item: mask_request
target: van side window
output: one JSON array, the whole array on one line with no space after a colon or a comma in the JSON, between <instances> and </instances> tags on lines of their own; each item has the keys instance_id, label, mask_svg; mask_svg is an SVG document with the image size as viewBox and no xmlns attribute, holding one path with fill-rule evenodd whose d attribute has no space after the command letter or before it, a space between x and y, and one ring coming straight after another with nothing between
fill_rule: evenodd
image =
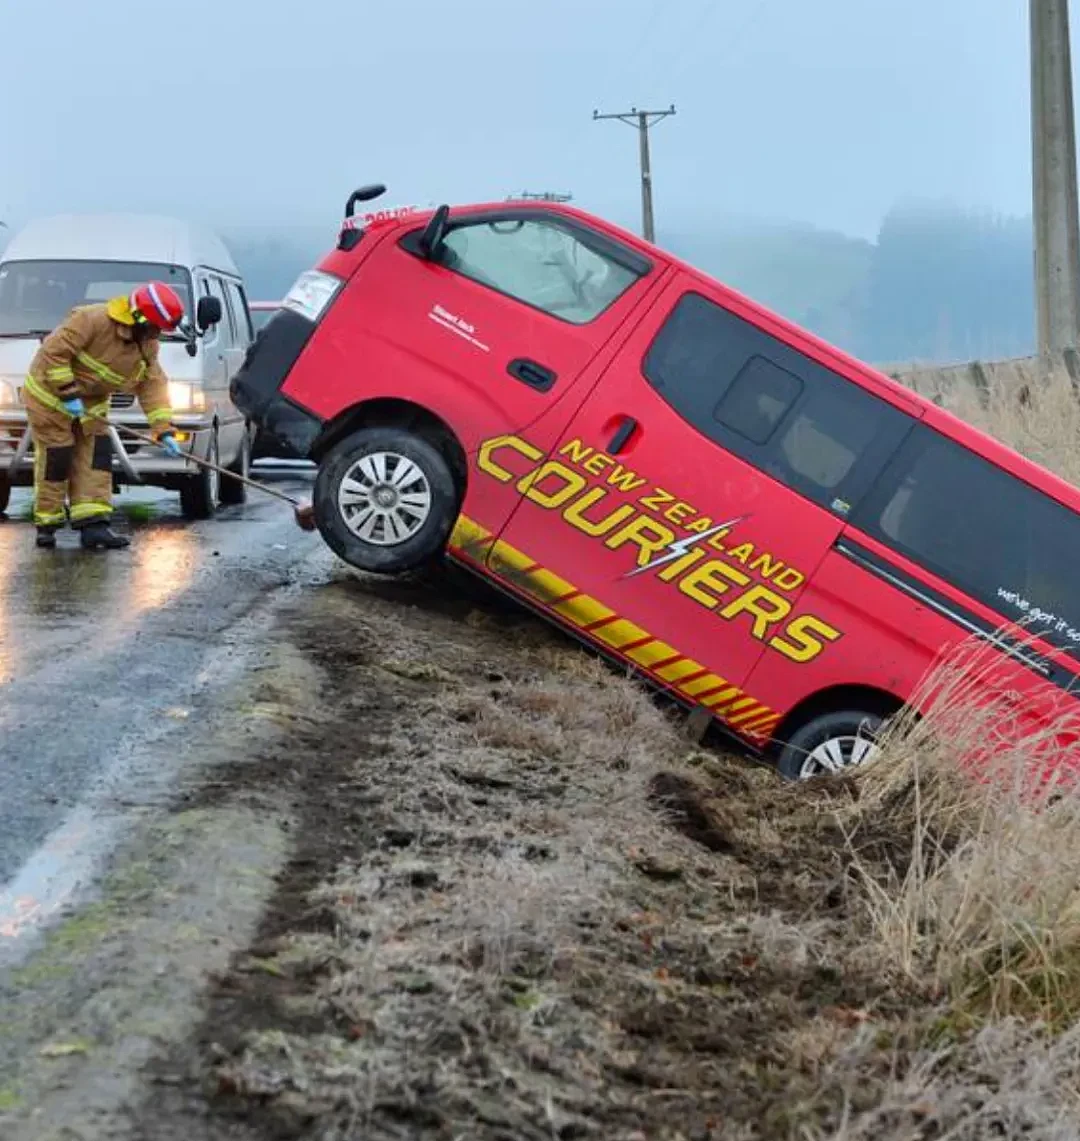
<instances>
[{"instance_id":1,"label":"van side window","mask_svg":"<svg viewBox=\"0 0 1080 1141\"><path fill-rule=\"evenodd\" d=\"M665 400L702 434L808 498L846 516L914 423L908 415L700 294L690 292L681 297L650 346L643 363L644 376Z\"/></svg>"},{"instance_id":2,"label":"van side window","mask_svg":"<svg viewBox=\"0 0 1080 1141\"><path fill-rule=\"evenodd\" d=\"M1080 659L1080 595L1075 588L1076 567L1080 564L1080 516L981 457L925 426L919 426L903 445L852 518L852 523L1002 616L1046 637L1053 644Z\"/></svg>"},{"instance_id":3,"label":"van side window","mask_svg":"<svg viewBox=\"0 0 1080 1141\"><path fill-rule=\"evenodd\" d=\"M446 234L440 260L448 269L573 324L584 324L598 317L636 281L639 274L585 244L570 229L546 220L509 219L457 225Z\"/></svg>"},{"instance_id":4,"label":"van side window","mask_svg":"<svg viewBox=\"0 0 1080 1141\"><path fill-rule=\"evenodd\" d=\"M236 328L238 332L238 342L242 347L247 345L255 338L245 293L242 287L233 281L227 281L226 285L234 316Z\"/></svg>"},{"instance_id":5,"label":"van side window","mask_svg":"<svg viewBox=\"0 0 1080 1141\"><path fill-rule=\"evenodd\" d=\"M233 316L221 280L215 276L208 276L206 280L207 287L210 295L218 298L221 303L222 311L222 319L218 327L218 333L222 347L226 349L236 347L238 343Z\"/></svg>"},{"instance_id":6,"label":"van side window","mask_svg":"<svg viewBox=\"0 0 1080 1141\"><path fill-rule=\"evenodd\" d=\"M798 378L758 354L749 359L737 375L715 409L714 416L720 422L756 444L765 444L783 418L801 394L804 385Z\"/></svg>"}]
</instances>

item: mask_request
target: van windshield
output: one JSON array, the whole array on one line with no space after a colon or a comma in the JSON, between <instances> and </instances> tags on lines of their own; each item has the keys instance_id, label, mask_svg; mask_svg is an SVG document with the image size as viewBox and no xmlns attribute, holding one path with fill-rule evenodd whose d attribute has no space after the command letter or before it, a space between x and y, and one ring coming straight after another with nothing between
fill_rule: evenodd
<instances>
[{"instance_id":1,"label":"van windshield","mask_svg":"<svg viewBox=\"0 0 1080 1141\"><path fill-rule=\"evenodd\" d=\"M191 318L191 279L188 270L180 266L152 263L74 260L25 260L0 263L0 337L13 337L48 333L61 323L74 307L106 301L116 296L129 294L136 286L151 280L163 281L171 286L182 300L186 315ZM182 333L163 334L163 339L184 340Z\"/></svg>"}]
</instances>

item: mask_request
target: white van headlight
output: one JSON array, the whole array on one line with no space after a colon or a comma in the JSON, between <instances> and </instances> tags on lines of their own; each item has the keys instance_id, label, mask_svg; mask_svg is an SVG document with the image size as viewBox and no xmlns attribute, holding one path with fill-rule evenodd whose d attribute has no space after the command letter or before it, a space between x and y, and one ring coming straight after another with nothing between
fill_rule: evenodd
<instances>
[{"instance_id":1,"label":"white van headlight","mask_svg":"<svg viewBox=\"0 0 1080 1141\"><path fill-rule=\"evenodd\" d=\"M174 412L199 412L205 410L205 395L201 386L185 382L175 381L170 381L168 385L169 399L170 406Z\"/></svg>"},{"instance_id":2,"label":"white van headlight","mask_svg":"<svg viewBox=\"0 0 1080 1141\"><path fill-rule=\"evenodd\" d=\"M13 381L0 379L0 409L13 409L21 406L18 394L18 390L19 386Z\"/></svg>"},{"instance_id":3,"label":"white van headlight","mask_svg":"<svg viewBox=\"0 0 1080 1141\"><path fill-rule=\"evenodd\" d=\"M343 285L343 281L338 277L316 270L310 270L301 274L287 294L282 305L313 322L318 320Z\"/></svg>"}]
</instances>

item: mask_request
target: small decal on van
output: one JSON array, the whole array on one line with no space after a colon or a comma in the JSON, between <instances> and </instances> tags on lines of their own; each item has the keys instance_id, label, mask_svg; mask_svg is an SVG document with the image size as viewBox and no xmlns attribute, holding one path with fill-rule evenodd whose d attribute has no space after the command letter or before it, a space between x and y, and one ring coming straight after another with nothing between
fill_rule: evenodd
<instances>
[{"instance_id":1,"label":"small decal on van","mask_svg":"<svg viewBox=\"0 0 1080 1141\"><path fill-rule=\"evenodd\" d=\"M431 320L461 337L482 351L489 352L489 346L476 338L475 334L476 330L474 326L460 317L448 311L440 305L435 303L428 315Z\"/></svg>"}]
</instances>

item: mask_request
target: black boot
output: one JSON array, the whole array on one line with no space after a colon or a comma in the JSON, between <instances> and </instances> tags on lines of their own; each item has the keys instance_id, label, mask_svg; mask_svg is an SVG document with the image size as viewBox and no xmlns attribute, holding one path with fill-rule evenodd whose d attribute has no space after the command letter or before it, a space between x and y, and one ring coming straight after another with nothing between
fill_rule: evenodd
<instances>
[{"instance_id":1,"label":"black boot","mask_svg":"<svg viewBox=\"0 0 1080 1141\"><path fill-rule=\"evenodd\" d=\"M56 547L55 527L47 526L39 526L37 529L36 546L40 548L46 548L51 549Z\"/></svg>"},{"instance_id":2,"label":"black boot","mask_svg":"<svg viewBox=\"0 0 1080 1141\"><path fill-rule=\"evenodd\" d=\"M86 549L117 549L124 548L130 545L130 540L124 536L116 534L105 520L86 524L80 531L80 539L82 547Z\"/></svg>"}]
</instances>

